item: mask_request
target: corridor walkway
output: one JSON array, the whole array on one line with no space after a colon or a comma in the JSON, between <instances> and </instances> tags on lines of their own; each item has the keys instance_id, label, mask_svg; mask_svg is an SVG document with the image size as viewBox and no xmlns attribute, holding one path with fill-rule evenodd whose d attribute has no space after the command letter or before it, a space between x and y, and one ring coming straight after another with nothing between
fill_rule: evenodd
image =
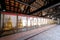
<instances>
[{"instance_id":1,"label":"corridor walkway","mask_svg":"<svg viewBox=\"0 0 60 40\"><path fill-rule=\"evenodd\" d=\"M33 37L26 40L60 40L60 25L57 25L57 26L50 29L49 30L39 34L39 35Z\"/></svg>"},{"instance_id":2,"label":"corridor walkway","mask_svg":"<svg viewBox=\"0 0 60 40\"><path fill-rule=\"evenodd\" d=\"M22 32L22 33L17 33L12 35L6 36L5 37L1 37L0 40L29 40L30 39L30 37L33 37L31 40L35 40L34 38L35 38L35 36L37 36L36 38L38 39L37 37L38 37L38 34L40 34L41 33L44 32L50 29L55 27L56 26L56 24L53 25L44 25L39 28L30 31ZM28 37L29 39L27 39ZM39 40L41 40L39 39ZM41 35L42 36L42 35ZM40 38L40 37L39 37Z\"/></svg>"}]
</instances>

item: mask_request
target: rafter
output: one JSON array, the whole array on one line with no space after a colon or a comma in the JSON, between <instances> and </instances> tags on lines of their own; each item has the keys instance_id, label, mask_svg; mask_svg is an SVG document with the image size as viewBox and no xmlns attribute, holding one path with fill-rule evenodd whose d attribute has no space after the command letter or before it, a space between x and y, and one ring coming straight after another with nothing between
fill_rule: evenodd
<instances>
[{"instance_id":1,"label":"rafter","mask_svg":"<svg viewBox=\"0 0 60 40\"><path fill-rule=\"evenodd\" d=\"M29 14L29 15L40 11L46 9L54 7L58 5L60 5L60 2L54 2L56 3L51 3L44 6L30 13Z\"/></svg>"},{"instance_id":2,"label":"rafter","mask_svg":"<svg viewBox=\"0 0 60 40\"><path fill-rule=\"evenodd\" d=\"M21 3L22 4L29 6L33 8L37 8L38 7L32 6L26 3L21 1L15 0L16 1Z\"/></svg>"}]
</instances>

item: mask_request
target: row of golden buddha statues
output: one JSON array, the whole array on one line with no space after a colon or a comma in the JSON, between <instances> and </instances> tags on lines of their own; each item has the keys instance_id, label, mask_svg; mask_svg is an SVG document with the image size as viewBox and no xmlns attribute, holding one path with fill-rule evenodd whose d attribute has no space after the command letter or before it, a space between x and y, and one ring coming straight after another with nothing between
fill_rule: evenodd
<instances>
[{"instance_id":1,"label":"row of golden buddha statues","mask_svg":"<svg viewBox=\"0 0 60 40\"><path fill-rule=\"evenodd\" d=\"M13 29L11 17L9 17L7 22L4 23L4 27L3 30L9 30ZM22 19L19 19L18 23L16 24L17 26L17 28L23 28L23 24ZM55 22L49 21L48 23L50 24Z\"/></svg>"},{"instance_id":2,"label":"row of golden buddha statues","mask_svg":"<svg viewBox=\"0 0 60 40\"><path fill-rule=\"evenodd\" d=\"M3 30L11 30L12 28L12 22L11 17L9 17L7 22L3 24L5 25L4 26ZM18 28L22 28L23 26L21 18L18 22Z\"/></svg>"}]
</instances>

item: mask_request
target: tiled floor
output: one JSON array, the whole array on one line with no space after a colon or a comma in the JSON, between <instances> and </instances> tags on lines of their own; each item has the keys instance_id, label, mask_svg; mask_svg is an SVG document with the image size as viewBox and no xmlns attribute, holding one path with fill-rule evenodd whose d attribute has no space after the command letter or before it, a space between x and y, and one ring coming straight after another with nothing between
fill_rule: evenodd
<instances>
[{"instance_id":1,"label":"tiled floor","mask_svg":"<svg viewBox=\"0 0 60 40\"><path fill-rule=\"evenodd\" d=\"M39 33L45 31L43 30L47 30L53 27L53 28L57 25L53 24L55 25L48 25L40 27L40 28L29 31L20 33L18 33L11 35L4 37L0 38L0 40L25 40L25 39L30 37ZM34 39L35 37L32 39L30 40L36 40ZM36 38L39 39L37 38L38 36L37 34L37 36ZM41 37L42 35L43 35L42 33ZM39 38L40 38L40 37L39 37Z\"/></svg>"},{"instance_id":2,"label":"tiled floor","mask_svg":"<svg viewBox=\"0 0 60 40\"><path fill-rule=\"evenodd\" d=\"M49 30L39 34L39 35L36 36L29 39L27 40L60 40L60 25L57 25L56 27L49 29Z\"/></svg>"}]
</instances>

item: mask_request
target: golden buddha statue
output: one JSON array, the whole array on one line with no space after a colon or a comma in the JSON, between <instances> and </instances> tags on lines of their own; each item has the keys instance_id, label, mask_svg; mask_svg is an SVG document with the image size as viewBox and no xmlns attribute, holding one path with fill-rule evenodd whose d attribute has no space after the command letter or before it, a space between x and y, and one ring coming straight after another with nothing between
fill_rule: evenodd
<instances>
[{"instance_id":1,"label":"golden buddha statue","mask_svg":"<svg viewBox=\"0 0 60 40\"><path fill-rule=\"evenodd\" d=\"M4 25L4 30L11 30L12 28L12 22L10 17L9 16L8 20Z\"/></svg>"},{"instance_id":2,"label":"golden buddha statue","mask_svg":"<svg viewBox=\"0 0 60 40\"><path fill-rule=\"evenodd\" d=\"M22 20L20 19L18 22L18 28L23 28Z\"/></svg>"}]
</instances>

